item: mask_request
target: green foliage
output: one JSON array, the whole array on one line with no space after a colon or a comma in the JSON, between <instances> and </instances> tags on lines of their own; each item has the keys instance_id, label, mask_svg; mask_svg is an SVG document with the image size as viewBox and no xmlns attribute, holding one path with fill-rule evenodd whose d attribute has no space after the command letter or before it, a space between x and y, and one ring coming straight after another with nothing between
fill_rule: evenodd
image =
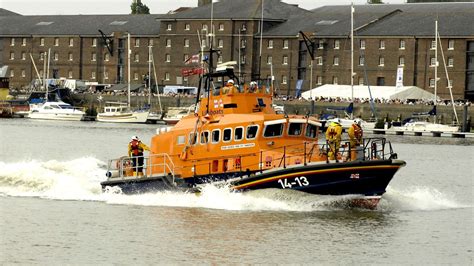
<instances>
[{"instance_id":1,"label":"green foliage","mask_svg":"<svg viewBox=\"0 0 474 266\"><path fill-rule=\"evenodd\" d=\"M385 122L384 119L378 119L375 124L374 128L377 129L383 129L384 127Z\"/></svg>"},{"instance_id":2,"label":"green foliage","mask_svg":"<svg viewBox=\"0 0 474 266\"><path fill-rule=\"evenodd\" d=\"M150 14L149 8L140 1L142 0L133 0L132 4L131 5L131 14Z\"/></svg>"}]
</instances>

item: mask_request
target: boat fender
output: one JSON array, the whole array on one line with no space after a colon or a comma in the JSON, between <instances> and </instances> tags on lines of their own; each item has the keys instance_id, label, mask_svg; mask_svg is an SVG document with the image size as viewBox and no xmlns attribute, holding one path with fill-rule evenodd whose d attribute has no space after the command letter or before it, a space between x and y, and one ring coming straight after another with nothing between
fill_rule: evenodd
<instances>
[{"instance_id":1,"label":"boat fender","mask_svg":"<svg viewBox=\"0 0 474 266\"><path fill-rule=\"evenodd\" d=\"M115 171L110 171L106 172L106 177L111 178L118 177L119 175L119 171L117 170L113 170Z\"/></svg>"}]
</instances>

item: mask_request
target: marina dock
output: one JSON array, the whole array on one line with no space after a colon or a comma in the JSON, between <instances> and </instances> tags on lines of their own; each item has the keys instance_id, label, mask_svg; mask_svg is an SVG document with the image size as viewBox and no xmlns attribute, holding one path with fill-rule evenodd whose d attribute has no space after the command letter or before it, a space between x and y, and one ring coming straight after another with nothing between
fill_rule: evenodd
<instances>
[{"instance_id":1,"label":"marina dock","mask_svg":"<svg viewBox=\"0 0 474 266\"><path fill-rule=\"evenodd\" d=\"M393 129L372 129L366 131L371 132L374 134L391 135L398 135L403 136L401 135L414 136L422 136L441 137L462 138L474 138L474 133L466 132L455 132L425 131L405 131Z\"/></svg>"}]
</instances>

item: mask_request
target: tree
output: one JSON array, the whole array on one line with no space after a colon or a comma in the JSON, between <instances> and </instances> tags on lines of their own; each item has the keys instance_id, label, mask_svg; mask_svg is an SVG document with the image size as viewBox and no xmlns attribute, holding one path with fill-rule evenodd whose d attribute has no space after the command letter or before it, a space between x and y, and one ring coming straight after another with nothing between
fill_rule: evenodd
<instances>
[{"instance_id":1,"label":"tree","mask_svg":"<svg viewBox=\"0 0 474 266\"><path fill-rule=\"evenodd\" d=\"M148 7L141 2L141 0L133 0L132 4L131 5L131 14L150 14L149 9Z\"/></svg>"},{"instance_id":2,"label":"tree","mask_svg":"<svg viewBox=\"0 0 474 266\"><path fill-rule=\"evenodd\" d=\"M367 0L368 4L383 4L385 3L381 0L368 0L368 2Z\"/></svg>"}]
</instances>

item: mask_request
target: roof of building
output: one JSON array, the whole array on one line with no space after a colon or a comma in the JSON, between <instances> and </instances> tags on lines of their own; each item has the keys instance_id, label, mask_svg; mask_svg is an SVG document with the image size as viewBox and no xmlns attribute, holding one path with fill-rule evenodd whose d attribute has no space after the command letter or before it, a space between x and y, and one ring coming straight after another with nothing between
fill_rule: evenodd
<instances>
[{"instance_id":1,"label":"roof of building","mask_svg":"<svg viewBox=\"0 0 474 266\"><path fill-rule=\"evenodd\" d=\"M106 34L110 34L113 32L129 32L133 35L159 35L160 23L159 18L163 15L47 15L45 16L0 16L0 36L19 35L51 35L55 36L60 35L101 35L98 31L100 29Z\"/></svg>"},{"instance_id":2,"label":"roof of building","mask_svg":"<svg viewBox=\"0 0 474 266\"><path fill-rule=\"evenodd\" d=\"M354 6L354 27L356 35L369 36L432 36L434 31L434 21L438 17L440 27L439 29L441 36L469 36L474 34L474 27L468 27L474 24L474 3L431 3L429 4L389 4L367 5L358 5ZM300 31L314 33L315 36L329 37L346 36L350 35L351 22L350 13L350 6L347 5L343 6L326 6L312 10L312 13L301 16L291 17L287 22L277 26L263 33L268 36L293 36Z\"/></svg>"},{"instance_id":3,"label":"roof of building","mask_svg":"<svg viewBox=\"0 0 474 266\"><path fill-rule=\"evenodd\" d=\"M315 32L316 35L333 36L348 36L350 33L350 25L351 21L350 14L350 6L337 6L325 6L314 10L302 16L293 16L285 23L273 28L263 34L267 35L276 36L282 35L291 36L297 35L299 31L308 32ZM357 28L379 18L397 11L398 9L390 5L361 5L355 7L356 12L354 22L354 28ZM372 7L377 6L377 8Z\"/></svg>"},{"instance_id":4,"label":"roof of building","mask_svg":"<svg viewBox=\"0 0 474 266\"><path fill-rule=\"evenodd\" d=\"M173 14L169 14L166 18L173 19L211 19L211 10L213 19L247 19L245 20L254 19L261 19L262 15L261 7L263 1L264 7L263 16L265 20L277 20L284 21L296 14L310 13L307 10L300 8L296 5L289 4L285 3L280 0L219 0L219 2L205 5L181 12Z\"/></svg>"},{"instance_id":5,"label":"roof of building","mask_svg":"<svg viewBox=\"0 0 474 266\"><path fill-rule=\"evenodd\" d=\"M355 5L354 22L355 36L433 36L435 18L439 20L439 31L441 36L474 36L474 3L421 3L417 4L395 4ZM0 9L0 36L37 35L99 35L99 29L108 34L115 32L129 32L133 35L160 35L160 20L178 19L182 20L211 19L211 4L210 4L175 13L158 15L59 15L37 16L22 16L4 9ZM213 19L254 20L261 20L261 5L264 1L264 19L268 21L276 21L282 23L275 24L264 31L264 36L298 36L299 31L312 33L316 36L327 37L346 37L350 35L350 6L326 6L309 11L294 5L285 3L280 0L220 0L212 5Z\"/></svg>"},{"instance_id":6,"label":"roof of building","mask_svg":"<svg viewBox=\"0 0 474 266\"><path fill-rule=\"evenodd\" d=\"M21 14L16 13L9 10L8 10L1 8L0 9L0 16L21 16Z\"/></svg>"},{"instance_id":7,"label":"roof of building","mask_svg":"<svg viewBox=\"0 0 474 266\"><path fill-rule=\"evenodd\" d=\"M394 16L387 17L373 24L358 31L357 35L372 36L426 36L433 37L435 29L435 20L438 20L439 32L440 36L474 36L474 3L446 3L426 4L413 4L399 5L402 11Z\"/></svg>"}]
</instances>

